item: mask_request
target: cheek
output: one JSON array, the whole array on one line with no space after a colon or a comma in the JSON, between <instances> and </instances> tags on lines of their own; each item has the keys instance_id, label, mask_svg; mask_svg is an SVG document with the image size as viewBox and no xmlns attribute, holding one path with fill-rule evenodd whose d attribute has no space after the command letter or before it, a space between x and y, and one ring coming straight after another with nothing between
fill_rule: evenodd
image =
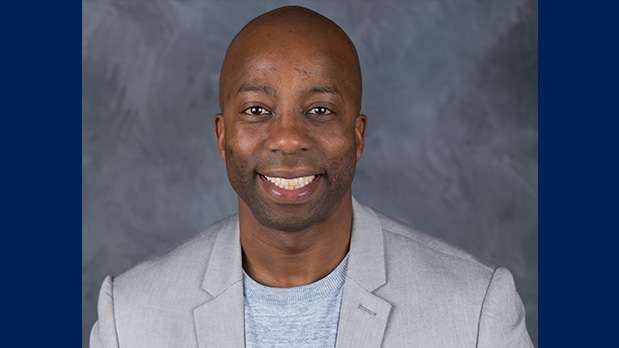
<instances>
[{"instance_id":1,"label":"cheek","mask_svg":"<svg viewBox=\"0 0 619 348\"><path fill-rule=\"evenodd\" d=\"M329 174L329 181L335 186L347 186L352 179L355 170L356 162L356 151L353 133L350 132L334 134L330 132L331 137L326 137L321 141L322 147L322 151L326 158L328 165L327 171Z\"/></svg>"},{"instance_id":2,"label":"cheek","mask_svg":"<svg viewBox=\"0 0 619 348\"><path fill-rule=\"evenodd\" d=\"M226 154L226 166L228 171L228 175L231 181L236 182L242 182L247 180L248 171L251 171L251 164L253 156L253 150L255 147L252 143L252 137L238 131L232 131L226 135L227 139L225 148Z\"/></svg>"},{"instance_id":3,"label":"cheek","mask_svg":"<svg viewBox=\"0 0 619 348\"><path fill-rule=\"evenodd\" d=\"M331 160L341 160L355 154L355 136L354 129L347 127L335 127L319 132L320 135L317 142L321 145L322 150Z\"/></svg>"},{"instance_id":4,"label":"cheek","mask_svg":"<svg viewBox=\"0 0 619 348\"><path fill-rule=\"evenodd\" d=\"M252 156L258 148L260 140L258 135L262 133L261 132L241 127L234 127L227 136L229 140L226 144L227 152L229 155L234 156L238 160Z\"/></svg>"}]
</instances>

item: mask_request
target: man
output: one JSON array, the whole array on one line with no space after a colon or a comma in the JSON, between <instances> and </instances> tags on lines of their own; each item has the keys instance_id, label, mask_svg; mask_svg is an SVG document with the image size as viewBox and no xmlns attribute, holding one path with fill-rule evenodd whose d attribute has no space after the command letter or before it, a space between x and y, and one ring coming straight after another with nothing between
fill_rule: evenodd
<instances>
[{"instance_id":1,"label":"man","mask_svg":"<svg viewBox=\"0 0 619 348\"><path fill-rule=\"evenodd\" d=\"M238 215L228 218L163 257L142 264L113 279L107 276L102 285L98 307L99 319L91 331L91 347L355 347L532 347L525 325L523 305L515 289L513 278L508 269L484 266L469 255L385 217L352 199L351 187L356 165L362 156L367 119L360 111L362 90L360 66L354 45L340 27L321 15L301 7L284 7L255 18L234 38L226 53L220 79L220 109L213 123L220 155L225 162L230 183L238 195Z\"/></svg>"}]
</instances>

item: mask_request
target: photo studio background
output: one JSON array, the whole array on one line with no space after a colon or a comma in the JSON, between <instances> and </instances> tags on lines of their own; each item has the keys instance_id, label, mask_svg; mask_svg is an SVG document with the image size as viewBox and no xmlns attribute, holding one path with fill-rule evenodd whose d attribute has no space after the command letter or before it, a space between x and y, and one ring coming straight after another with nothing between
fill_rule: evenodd
<instances>
[{"instance_id":1,"label":"photo studio background","mask_svg":"<svg viewBox=\"0 0 619 348\"><path fill-rule=\"evenodd\" d=\"M354 194L359 201L469 252L484 261L507 266L514 274L519 292L526 306L528 330L537 345L538 263L537 229L538 225L537 2L529 0L499 1L366 1L351 0L345 1L296 1L329 17L345 29L358 48L364 76L363 112L369 116L366 150L355 177ZM224 165L217 153L212 128L212 116L218 111L217 82L224 51L232 38L252 17L290 2L276 1L130 0L85 0L83 28L84 98L84 138L83 321L84 343L96 318L96 301L100 284L106 274L117 275L145 258L162 254L236 210L236 198L227 181Z\"/></svg>"}]
</instances>

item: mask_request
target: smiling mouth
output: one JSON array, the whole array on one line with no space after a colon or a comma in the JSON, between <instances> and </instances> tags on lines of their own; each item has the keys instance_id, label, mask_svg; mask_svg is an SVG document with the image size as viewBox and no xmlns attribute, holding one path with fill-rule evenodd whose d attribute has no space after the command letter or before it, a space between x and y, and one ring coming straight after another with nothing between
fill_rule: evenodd
<instances>
[{"instance_id":1,"label":"smiling mouth","mask_svg":"<svg viewBox=\"0 0 619 348\"><path fill-rule=\"evenodd\" d=\"M316 192L322 188L321 180L325 173L315 169L307 168L284 169L280 168L272 168L267 170L263 173L255 171L259 178L260 187L275 204L296 205L306 203L314 197Z\"/></svg>"},{"instance_id":2,"label":"smiling mouth","mask_svg":"<svg viewBox=\"0 0 619 348\"><path fill-rule=\"evenodd\" d=\"M282 189L287 190L297 190L305 187L312 183L319 175L314 175L304 176L293 178L285 178L272 176L262 175L266 180L272 183L276 186Z\"/></svg>"}]
</instances>

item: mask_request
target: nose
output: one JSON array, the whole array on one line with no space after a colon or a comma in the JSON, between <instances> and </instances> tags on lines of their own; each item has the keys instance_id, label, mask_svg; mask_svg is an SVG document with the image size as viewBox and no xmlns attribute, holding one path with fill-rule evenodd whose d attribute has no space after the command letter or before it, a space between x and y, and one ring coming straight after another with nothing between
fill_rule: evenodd
<instances>
[{"instance_id":1,"label":"nose","mask_svg":"<svg viewBox=\"0 0 619 348\"><path fill-rule=\"evenodd\" d=\"M271 152L279 152L282 154L298 154L298 153L309 150L309 139L306 128L300 116L292 112L288 112L275 118L269 129L268 142L268 147Z\"/></svg>"}]
</instances>

